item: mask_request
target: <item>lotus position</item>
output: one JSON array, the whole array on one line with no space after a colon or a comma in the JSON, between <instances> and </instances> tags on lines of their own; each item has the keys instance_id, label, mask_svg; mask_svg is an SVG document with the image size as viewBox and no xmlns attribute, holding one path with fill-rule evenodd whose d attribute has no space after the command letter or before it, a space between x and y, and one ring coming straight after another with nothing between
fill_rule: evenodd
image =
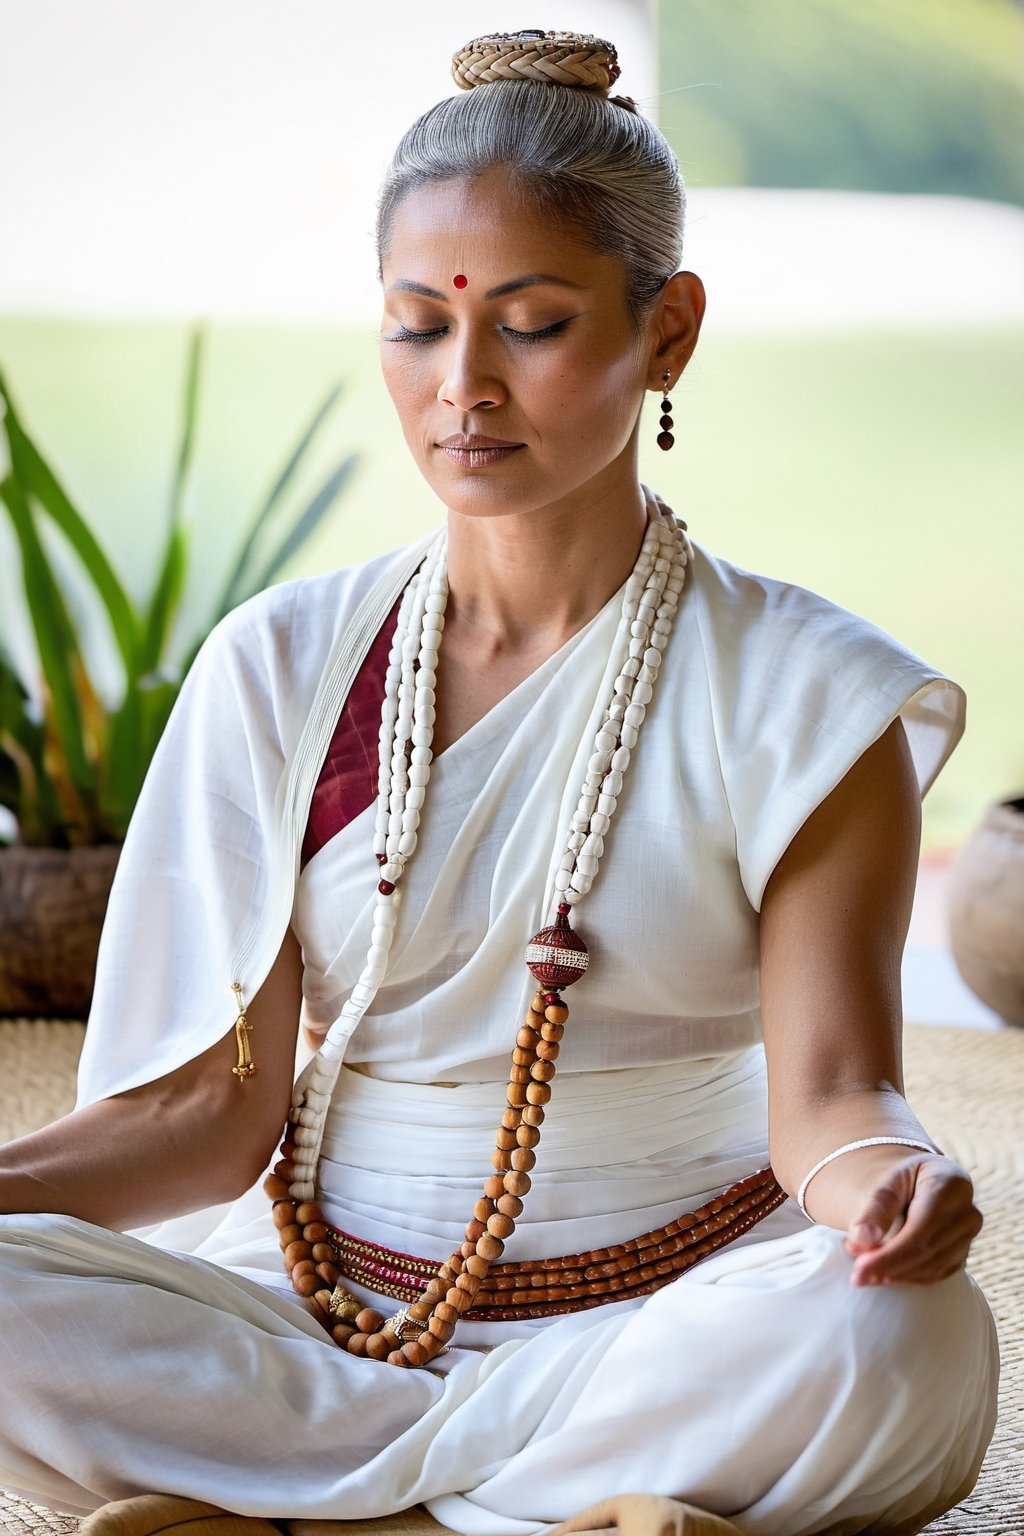
<instances>
[{"instance_id":1,"label":"lotus position","mask_svg":"<svg viewBox=\"0 0 1024 1536\"><path fill-rule=\"evenodd\" d=\"M962 731L961 691L887 635L817 596L718 559L637 476L640 430L672 449L680 381L698 341L705 292L681 263L683 193L675 158L657 129L614 90L615 52L599 39L526 34L474 42L455 60L460 91L417 120L399 144L379 205L382 368L410 453L447 513L441 532L366 565L273 587L217 626L190 673L141 794L110 901L75 1113L3 1150L0 1166L0 1481L53 1508L90 1515L90 1536L246 1536L415 1507L467 1536L620 1528L625 1536L811 1536L915 1532L970 1491L993 1428L996 1354L991 1313L963 1266L980 1223L967 1173L936 1146L901 1094L899 973L915 881L920 800ZM366 508L388 540L388 506Z\"/></svg>"}]
</instances>

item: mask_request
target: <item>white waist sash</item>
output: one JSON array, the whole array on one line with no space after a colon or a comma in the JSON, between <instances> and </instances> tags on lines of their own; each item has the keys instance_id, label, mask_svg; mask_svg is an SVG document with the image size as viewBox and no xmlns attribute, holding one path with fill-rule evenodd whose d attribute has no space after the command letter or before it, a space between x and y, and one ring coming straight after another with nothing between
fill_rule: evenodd
<instances>
[{"instance_id":1,"label":"white waist sash","mask_svg":"<svg viewBox=\"0 0 1024 1536\"><path fill-rule=\"evenodd\" d=\"M657 1067L559 1075L556 1079L525 1210L507 1247L508 1259L549 1257L623 1241L660 1225L767 1162L767 1091L763 1049ZM344 1067L332 1102L322 1148L319 1191L328 1220L347 1232L414 1255L441 1260L458 1244L490 1167L495 1134L505 1104L504 1083L421 1085L379 1080Z\"/></svg>"}]
</instances>

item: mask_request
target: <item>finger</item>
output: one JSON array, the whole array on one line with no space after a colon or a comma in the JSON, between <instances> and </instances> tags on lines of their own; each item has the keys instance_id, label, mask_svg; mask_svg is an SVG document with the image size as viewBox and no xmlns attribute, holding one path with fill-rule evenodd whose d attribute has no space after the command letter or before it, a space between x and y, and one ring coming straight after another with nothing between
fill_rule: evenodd
<instances>
[{"instance_id":1,"label":"finger","mask_svg":"<svg viewBox=\"0 0 1024 1536\"><path fill-rule=\"evenodd\" d=\"M889 1234L898 1229L913 1191L913 1184L906 1177L902 1169L898 1169L888 1183L879 1185L870 1195L848 1231L847 1241L857 1252L879 1246Z\"/></svg>"},{"instance_id":2,"label":"finger","mask_svg":"<svg viewBox=\"0 0 1024 1536\"><path fill-rule=\"evenodd\" d=\"M855 1261L853 1284L874 1284L909 1279L945 1260L955 1252L965 1260L979 1224L971 1210L961 1214L960 1219L920 1235L912 1244L902 1242L903 1232L882 1248L861 1256Z\"/></svg>"},{"instance_id":3,"label":"finger","mask_svg":"<svg viewBox=\"0 0 1024 1536\"><path fill-rule=\"evenodd\" d=\"M887 1275L861 1280L851 1276L853 1284L882 1285L915 1284L919 1285L936 1283L965 1267L968 1254L968 1244L958 1240L932 1253L918 1264L907 1268L895 1275Z\"/></svg>"},{"instance_id":4,"label":"finger","mask_svg":"<svg viewBox=\"0 0 1024 1536\"><path fill-rule=\"evenodd\" d=\"M905 1242L894 1240L880 1248L859 1256L855 1261L855 1268L860 1276L878 1281L886 1279L899 1279L908 1273L931 1262L937 1254L956 1244L966 1253L974 1234L974 1224L964 1220L946 1223L943 1227L915 1234L912 1239Z\"/></svg>"}]
</instances>

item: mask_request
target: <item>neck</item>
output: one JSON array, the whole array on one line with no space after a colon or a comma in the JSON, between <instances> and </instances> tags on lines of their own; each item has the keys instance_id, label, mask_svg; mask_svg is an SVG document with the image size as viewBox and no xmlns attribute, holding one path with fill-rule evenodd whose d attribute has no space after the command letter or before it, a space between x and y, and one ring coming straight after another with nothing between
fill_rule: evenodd
<instances>
[{"instance_id":1,"label":"neck","mask_svg":"<svg viewBox=\"0 0 1024 1536\"><path fill-rule=\"evenodd\" d=\"M627 579L636 561L647 523L643 491L635 483L626 491L596 493L584 507L545 507L529 512L488 518L449 513L449 622L477 633L496 650L555 648L592 618Z\"/></svg>"}]
</instances>

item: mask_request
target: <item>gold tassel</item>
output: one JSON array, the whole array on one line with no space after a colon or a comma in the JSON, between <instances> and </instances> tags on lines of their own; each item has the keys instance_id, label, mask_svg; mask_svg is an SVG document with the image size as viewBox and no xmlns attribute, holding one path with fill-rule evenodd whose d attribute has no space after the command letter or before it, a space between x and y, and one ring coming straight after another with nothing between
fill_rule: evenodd
<instances>
[{"instance_id":1,"label":"gold tassel","mask_svg":"<svg viewBox=\"0 0 1024 1536\"><path fill-rule=\"evenodd\" d=\"M232 990L235 992L239 1011L235 1021L235 1028L238 1051L238 1062L231 1070L240 1080L252 1076L258 1071L251 1055L248 1037L251 1026L248 1020L240 983L232 983Z\"/></svg>"}]
</instances>

